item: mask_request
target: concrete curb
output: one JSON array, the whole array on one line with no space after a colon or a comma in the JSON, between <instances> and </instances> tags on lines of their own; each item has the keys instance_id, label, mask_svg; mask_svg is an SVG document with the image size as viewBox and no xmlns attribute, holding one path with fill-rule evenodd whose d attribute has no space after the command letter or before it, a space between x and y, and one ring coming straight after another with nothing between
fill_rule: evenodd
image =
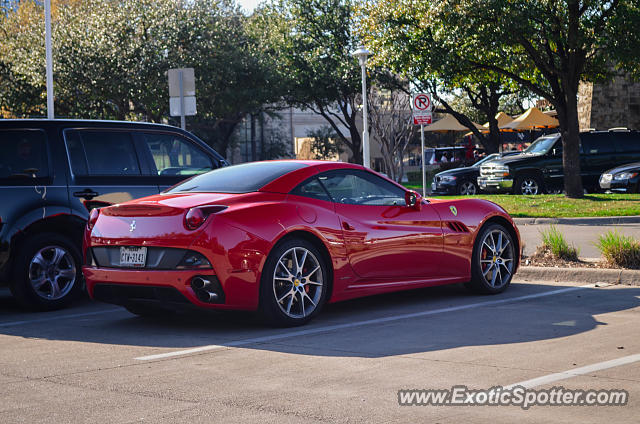
<instances>
[{"instance_id":1,"label":"concrete curb","mask_svg":"<svg viewBox=\"0 0 640 424\"><path fill-rule=\"evenodd\" d=\"M521 266L518 270L514 277L519 280L537 281L572 282L580 282L588 284L597 283L620 284L627 285L640 286L640 270L616 269L586 268L566 268L526 266Z\"/></svg>"},{"instance_id":2,"label":"concrete curb","mask_svg":"<svg viewBox=\"0 0 640 424\"><path fill-rule=\"evenodd\" d=\"M640 216L617 216L613 217L597 217L575 218L512 218L517 225L528 225L549 224L572 225L591 225L595 226L625 224L635 224L640 223Z\"/></svg>"}]
</instances>

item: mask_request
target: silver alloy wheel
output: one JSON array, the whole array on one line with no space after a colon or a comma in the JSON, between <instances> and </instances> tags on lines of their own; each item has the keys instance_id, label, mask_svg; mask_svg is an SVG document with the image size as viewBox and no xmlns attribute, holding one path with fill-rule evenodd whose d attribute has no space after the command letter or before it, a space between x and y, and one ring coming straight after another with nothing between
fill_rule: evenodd
<instances>
[{"instance_id":1,"label":"silver alloy wheel","mask_svg":"<svg viewBox=\"0 0 640 424\"><path fill-rule=\"evenodd\" d=\"M460 194L463 195L475 195L476 193L476 186L472 182L466 181L461 184L460 189Z\"/></svg>"},{"instance_id":2,"label":"silver alloy wheel","mask_svg":"<svg viewBox=\"0 0 640 424\"><path fill-rule=\"evenodd\" d=\"M46 246L38 251L33 257L30 262L28 272L30 284L37 295L46 300L57 300L62 298L68 294L72 289L76 280L76 266L71 253L64 248L59 246Z\"/></svg>"},{"instance_id":3,"label":"silver alloy wheel","mask_svg":"<svg viewBox=\"0 0 640 424\"><path fill-rule=\"evenodd\" d=\"M486 234L481 244L480 259L480 266L483 277L490 286L494 288L500 288L508 282L513 272L514 260L514 248L504 230L498 229L494 229Z\"/></svg>"},{"instance_id":4,"label":"silver alloy wheel","mask_svg":"<svg viewBox=\"0 0 640 424\"><path fill-rule=\"evenodd\" d=\"M323 272L319 261L312 252L303 247L294 247L284 252L279 259L274 270L273 281L273 291L276 302L283 313L292 318L300 319L309 316L316 308L321 298L324 287Z\"/></svg>"},{"instance_id":5,"label":"silver alloy wheel","mask_svg":"<svg viewBox=\"0 0 640 424\"><path fill-rule=\"evenodd\" d=\"M521 193L525 195L537 195L539 192L539 187L537 181L533 178L528 178L530 177L523 179L521 185L520 190L521 188Z\"/></svg>"}]
</instances>

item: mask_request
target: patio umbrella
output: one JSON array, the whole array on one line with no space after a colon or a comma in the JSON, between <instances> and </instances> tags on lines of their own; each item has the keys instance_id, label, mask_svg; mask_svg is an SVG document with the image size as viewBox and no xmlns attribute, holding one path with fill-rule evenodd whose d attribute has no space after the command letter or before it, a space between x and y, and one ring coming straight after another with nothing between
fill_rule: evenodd
<instances>
[{"instance_id":1,"label":"patio umbrella","mask_svg":"<svg viewBox=\"0 0 640 424\"><path fill-rule=\"evenodd\" d=\"M535 107L532 107L523 114L516 118L512 121L504 125L500 126L500 129L510 131L524 131L545 128L554 128L559 126L558 120L545 114Z\"/></svg>"},{"instance_id":2,"label":"patio umbrella","mask_svg":"<svg viewBox=\"0 0 640 424\"><path fill-rule=\"evenodd\" d=\"M468 128L458 122L454 116L450 114L446 114L443 118L434 123L424 127L424 131L439 132L449 132L468 131ZM487 130L483 126L473 123L478 130Z\"/></svg>"}]
</instances>

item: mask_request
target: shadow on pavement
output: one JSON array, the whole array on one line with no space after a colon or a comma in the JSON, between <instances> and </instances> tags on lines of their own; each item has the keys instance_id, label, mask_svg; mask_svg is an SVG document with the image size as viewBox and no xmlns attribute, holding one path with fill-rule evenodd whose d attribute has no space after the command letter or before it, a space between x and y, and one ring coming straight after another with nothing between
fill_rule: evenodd
<instances>
[{"instance_id":1,"label":"shadow on pavement","mask_svg":"<svg viewBox=\"0 0 640 424\"><path fill-rule=\"evenodd\" d=\"M380 357L449 349L464 346L489 345L519 343L565 337L589 331L603 324L596 319L597 315L640 307L640 287L618 289L585 288L551 296L398 320L292 337L247 345L242 348L321 356ZM556 290L568 287L517 283L504 293L496 296L476 296L457 285L414 290L354 300L330 305L309 325L292 329L277 329L265 327L253 313L200 314L169 316L159 319L139 318L123 310L77 318L55 319L59 315L79 313L98 309L87 300L75 308L50 314L51 320L0 327L0 334L21 337L128 346L139 346L184 349L206 345L224 345L234 341L320 328L329 326L510 298ZM20 310L9 297L0 296L0 306L3 312ZM30 315L21 314L21 319L28 322ZM11 321L3 313L0 317L4 322ZM38 318L48 315L37 314Z\"/></svg>"}]
</instances>

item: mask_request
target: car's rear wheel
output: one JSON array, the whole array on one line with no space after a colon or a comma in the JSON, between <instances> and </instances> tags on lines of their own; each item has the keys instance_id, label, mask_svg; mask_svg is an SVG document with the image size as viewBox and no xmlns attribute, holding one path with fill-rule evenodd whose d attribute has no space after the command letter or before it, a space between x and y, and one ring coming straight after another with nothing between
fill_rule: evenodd
<instances>
[{"instance_id":1,"label":"car's rear wheel","mask_svg":"<svg viewBox=\"0 0 640 424\"><path fill-rule=\"evenodd\" d=\"M459 185L458 190L458 194L463 195L475 195L477 192L477 187L473 182L469 181L464 181Z\"/></svg>"},{"instance_id":2,"label":"car's rear wheel","mask_svg":"<svg viewBox=\"0 0 640 424\"><path fill-rule=\"evenodd\" d=\"M11 292L21 305L38 310L51 310L63 308L69 304L82 289L82 278L80 254L78 247L66 237L55 233L43 233L28 238L23 242L16 258L12 281L10 285Z\"/></svg>"},{"instance_id":3,"label":"car's rear wheel","mask_svg":"<svg viewBox=\"0 0 640 424\"><path fill-rule=\"evenodd\" d=\"M516 257L516 250L514 241L508 230L503 225L497 224L490 224L482 229L474 244L472 256L472 279L468 285L468 287L479 293L490 294L500 293L506 289L510 283L514 272Z\"/></svg>"},{"instance_id":4,"label":"car's rear wheel","mask_svg":"<svg viewBox=\"0 0 640 424\"><path fill-rule=\"evenodd\" d=\"M527 195L535 195L542 194L542 182L538 177L534 176L521 176L516 181L516 194Z\"/></svg>"},{"instance_id":5,"label":"car's rear wheel","mask_svg":"<svg viewBox=\"0 0 640 424\"><path fill-rule=\"evenodd\" d=\"M286 241L276 246L268 256L262 274L260 292L260 310L262 315L270 324L280 326L294 326L306 323L319 313L326 300L328 289L328 270L322 255L314 245L306 240L295 238Z\"/></svg>"}]
</instances>

